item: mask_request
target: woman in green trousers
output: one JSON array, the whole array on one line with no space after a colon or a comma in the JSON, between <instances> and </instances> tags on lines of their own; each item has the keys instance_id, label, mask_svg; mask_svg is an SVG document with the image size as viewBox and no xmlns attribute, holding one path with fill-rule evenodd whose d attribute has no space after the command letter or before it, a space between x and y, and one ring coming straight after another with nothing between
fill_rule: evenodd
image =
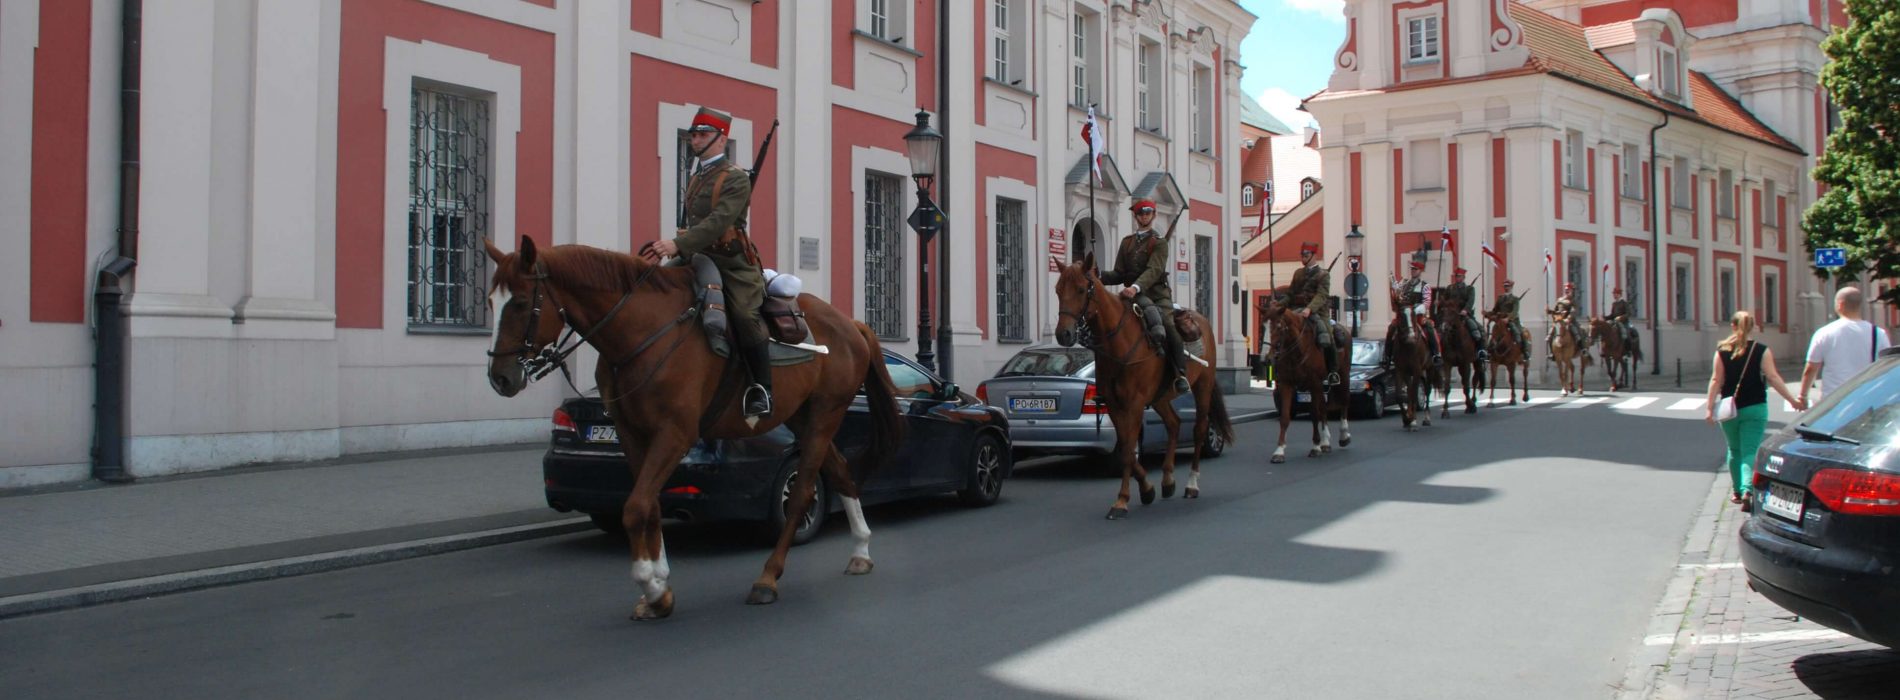
<instances>
[{"instance_id":1,"label":"woman in green trousers","mask_svg":"<svg viewBox=\"0 0 1900 700\"><path fill-rule=\"evenodd\" d=\"M1751 314L1740 310L1731 317L1731 334L1719 344L1712 363L1714 369L1708 386L1705 421L1715 423L1718 398L1733 398L1736 415L1720 423L1727 445L1726 464L1731 480L1731 502L1748 506L1753 476L1752 462L1764 436L1768 415L1766 387L1771 386L1798 411L1806 409L1805 403L1790 392L1776 368L1772 351L1764 345L1753 342L1751 338L1755 325Z\"/></svg>"}]
</instances>

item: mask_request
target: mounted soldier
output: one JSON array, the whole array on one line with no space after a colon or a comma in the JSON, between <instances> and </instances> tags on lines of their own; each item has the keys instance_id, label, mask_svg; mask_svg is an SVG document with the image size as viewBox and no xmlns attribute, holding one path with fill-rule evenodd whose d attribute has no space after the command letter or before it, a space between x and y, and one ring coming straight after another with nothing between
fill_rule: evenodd
<instances>
[{"instance_id":1,"label":"mounted soldier","mask_svg":"<svg viewBox=\"0 0 1900 700\"><path fill-rule=\"evenodd\" d=\"M1573 336L1581 344L1587 337L1583 330L1578 314L1579 308L1575 298L1576 284L1567 282L1564 286L1562 295L1547 312L1553 318L1559 315L1564 316ZM1559 329L1554 323L1547 332L1546 342L1547 346L1555 341L1558 336Z\"/></svg>"},{"instance_id":2,"label":"mounted soldier","mask_svg":"<svg viewBox=\"0 0 1900 700\"><path fill-rule=\"evenodd\" d=\"M1173 304L1168 268L1172 251L1171 241L1151 228L1157 211L1153 200L1141 199L1130 206L1139 231L1121 242L1115 261L1115 268L1100 275L1101 283L1125 285L1119 294L1123 299L1131 300L1140 311L1150 338L1163 341L1174 389L1182 394L1191 391L1184 367L1184 345L1175 324L1166 321Z\"/></svg>"},{"instance_id":3,"label":"mounted soldier","mask_svg":"<svg viewBox=\"0 0 1900 700\"><path fill-rule=\"evenodd\" d=\"M1480 363L1488 360L1484 332L1475 317L1476 289L1465 281L1467 270L1463 268L1453 268L1452 281L1445 289L1447 299L1460 304L1460 315L1477 349L1477 358Z\"/></svg>"},{"instance_id":4,"label":"mounted soldier","mask_svg":"<svg viewBox=\"0 0 1900 700\"><path fill-rule=\"evenodd\" d=\"M1615 288L1613 292L1613 300L1606 318L1614 324L1622 332L1626 347L1636 351L1639 347L1640 337L1638 332L1630 322L1632 315L1632 305L1625 299L1622 288Z\"/></svg>"},{"instance_id":5,"label":"mounted soldier","mask_svg":"<svg viewBox=\"0 0 1900 700\"><path fill-rule=\"evenodd\" d=\"M1442 365L1442 349L1436 329L1430 321L1430 312L1425 301L1430 284L1421 277L1426 266L1425 255L1418 253L1413 253L1407 279L1393 282L1393 287L1398 293L1404 317L1427 340L1433 365ZM1387 337L1381 365L1391 367L1390 352L1395 339Z\"/></svg>"},{"instance_id":6,"label":"mounted soldier","mask_svg":"<svg viewBox=\"0 0 1900 700\"><path fill-rule=\"evenodd\" d=\"M1322 384L1329 386L1340 384L1340 379L1331 315L1330 272L1317 264L1318 244L1308 242L1300 245L1301 268L1295 272L1289 287L1289 307L1314 326L1315 339L1325 360L1327 375Z\"/></svg>"},{"instance_id":7,"label":"mounted soldier","mask_svg":"<svg viewBox=\"0 0 1900 700\"><path fill-rule=\"evenodd\" d=\"M758 253L747 235L744 216L750 201L751 183L747 172L725 157L732 117L725 113L702 106L692 121L686 137L697 165L689 179L684 202L684 227L677 230L675 239L657 241L642 252L652 257L705 255L719 269L729 325L737 342L737 354L749 370L752 382L743 395L743 412L748 418L772 414L772 382L767 329L760 315L766 287Z\"/></svg>"},{"instance_id":8,"label":"mounted soldier","mask_svg":"<svg viewBox=\"0 0 1900 700\"><path fill-rule=\"evenodd\" d=\"M1508 318L1508 326L1518 337L1522 345L1528 348L1529 337L1527 332L1522 325L1519 314L1519 308L1521 300L1528 292L1521 294L1513 294L1514 282L1507 278L1503 283L1503 292L1494 303L1491 313Z\"/></svg>"}]
</instances>

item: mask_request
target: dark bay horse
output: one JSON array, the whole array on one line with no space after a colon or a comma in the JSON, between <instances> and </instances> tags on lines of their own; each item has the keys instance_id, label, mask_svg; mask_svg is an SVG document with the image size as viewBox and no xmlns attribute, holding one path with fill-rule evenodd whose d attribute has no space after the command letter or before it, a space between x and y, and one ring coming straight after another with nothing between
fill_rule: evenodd
<instances>
[{"instance_id":1,"label":"dark bay horse","mask_svg":"<svg viewBox=\"0 0 1900 700\"><path fill-rule=\"evenodd\" d=\"M1094 351L1097 393L1106 403L1117 437L1115 454L1122 467L1121 489L1106 518L1113 520L1127 517L1131 477L1139 483L1141 504L1150 505L1156 497L1138 457L1145 408L1153 408L1162 419L1168 438L1163 464L1162 496L1171 498L1176 487L1174 469L1180 419L1171 402L1177 396L1167 362L1146 338L1139 315L1126 301L1104 287L1095 273L1093 252L1062 269L1055 286L1061 311L1055 338L1065 347L1080 343ZM1200 459L1211 427L1230 445L1234 441L1233 428L1215 375L1214 333L1209 320L1197 313L1190 314L1201 327L1204 347L1208 348L1205 365L1190 359L1184 363L1197 410L1192 436L1195 448L1184 498L1199 498Z\"/></svg>"},{"instance_id":2,"label":"dark bay horse","mask_svg":"<svg viewBox=\"0 0 1900 700\"><path fill-rule=\"evenodd\" d=\"M1262 301L1258 316L1270 326L1276 403L1280 407L1278 441L1270 463L1285 463L1286 432L1292 423L1296 392L1305 392L1311 397L1310 408L1312 415L1314 447L1309 450L1308 458L1332 452L1331 434L1328 421L1336 418L1340 423L1339 447L1350 445L1348 385L1344 382L1325 390L1326 364L1310 321L1289 310L1285 298L1274 296ZM1335 325L1335 351L1339 353L1337 367L1349 368L1348 341Z\"/></svg>"},{"instance_id":3,"label":"dark bay horse","mask_svg":"<svg viewBox=\"0 0 1900 700\"><path fill-rule=\"evenodd\" d=\"M1479 348L1464 322L1463 305L1439 288L1435 294L1434 305L1434 318L1439 327L1444 365L1440 370L1439 389L1444 398L1440 418L1448 417L1451 403L1450 386L1451 371L1455 369L1459 376L1465 404L1464 414L1477 413L1477 395L1484 391L1483 363L1478 357Z\"/></svg>"},{"instance_id":4,"label":"dark bay horse","mask_svg":"<svg viewBox=\"0 0 1900 700\"><path fill-rule=\"evenodd\" d=\"M524 235L517 253L504 254L490 243L487 253L495 264L492 286L500 308L488 379L497 394L513 397L561 356L556 348L564 327L572 329L600 353L595 376L635 480L621 515L633 558L632 577L643 592L631 618L646 621L670 616L675 604L661 529L659 493L683 455L699 438L738 438L760 434L784 423L796 436L799 465L783 531L746 601L750 604L774 603L793 533L812 503L820 471L842 497L856 544L846 574L870 573L869 536L858 498L857 482L890 457L901 443L904 427L879 343L869 328L809 294L799 297L814 342L830 349L806 363L775 368L773 413L751 424L742 416L737 379L727 375L728 361L713 354L696 306L695 275L691 267L662 267L633 256L579 245L563 245L541 250ZM832 442L860 386L866 390L872 426L870 445L848 462Z\"/></svg>"},{"instance_id":5,"label":"dark bay horse","mask_svg":"<svg viewBox=\"0 0 1900 700\"><path fill-rule=\"evenodd\" d=\"M1604 363L1609 382L1609 392L1634 388L1634 367L1641 359L1640 352L1630 345L1620 324L1602 317L1592 317L1590 324L1590 341L1599 344L1599 355Z\"/></svg>"},{"instance_id":6,"label":"dark bay horse","mask_svg":"<svg viewBox=\"0 0 1900 700\"><path fill-rule=\"evenodd\" d=\"M1416 431L1421 423L1424 427L1432 425L1429 411L1431 394L1435 381L1430 356L1429 342L1401 312L1404 306L1396 289L1391 294L1393 314L1386 336L1387 351L1391 359L1393 375L1404 391L1401 409L1403 428L1409 432Z\"/></svg>"},{"instance_id":7,"label":"dark bay horse","mask_svg":"<svg viewBox=\"0 0 1900 700\"><path fill-rule=\"evenodd\" d=\"M1528 402L1528 372L1530 365L1529 351L1522 338L1512 329L1508 315L1488 311L1485 315L1490 322L1489 347L1491 373L1488 383L1488 405L1495 405L1495 389L1498 369L1503 368L1509 385L1507 396L1510 405L1518 405L1519 375L1523 376L1522 399Z\"/></svg>"}]
</instances>

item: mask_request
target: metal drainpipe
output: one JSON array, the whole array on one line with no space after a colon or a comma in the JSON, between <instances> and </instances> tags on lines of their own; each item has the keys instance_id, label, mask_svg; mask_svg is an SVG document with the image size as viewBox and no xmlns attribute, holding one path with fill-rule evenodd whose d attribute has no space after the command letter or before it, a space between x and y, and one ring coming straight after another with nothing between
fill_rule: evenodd
<instances>
[{"instance_id":1,"label":"metal drainpipe","mask_svg":"<svg viewBox=\"0 0 1900 700\"><path fill-rule=\"evenodd\" d=\"M1661 269L1667 261L1666 251L1661 250L1661 235L1660 212L1668 204L1661 201L1663 189L1657 181L1660 175L1656 145L1656 133L1669 124L1671 115L1666 111L1662 111L1663 121L1650 129L1649 136L1651 195L1649 204L1652 238L1650 291L1652 343L1651 347L1652 375L1659 375L1661 371L1660 330L1660 320L1662 313L1660 293Z\"/></svg>"},{"instance_id":2,"label":"metal drainpipe","mask_svg":"<svg viewBox=\"0 0 1900 700\"><path fill-rule=\"evenodd\" d=\"M122 18L120 93L120 200L118 206L118 255L99 269L93 297L95 323L95 376L94 435L92 476L104 482L121 483L133 480L125 468L126 319L122 302L129 289L130 275L137 263L139 186L140 178L139 151L142 0L121 0Z\"/></svg>"},{"instance_id":3,"label":"metal drainpipe","mask_svg":"<svg viewBox=\"0 0 1900 700\"><path fill-rule=\"evenodd\" d=\"M940 150L937 179L937 202L940 210L947 212L951 207L950 148L952 129L950 118L950 101L947 97L949 88L949 26L951 5L964 5L946 0L937 0L937 99L939 129L943 136L939 146ZM936 367L939 375L947 382L953 378L953 335L950 310L951 295L954 288L950 267L951 243L949 219L946 215L944 229L938 232L937 270L938 280L938 344Z\"/></svg>"}]
</instances>

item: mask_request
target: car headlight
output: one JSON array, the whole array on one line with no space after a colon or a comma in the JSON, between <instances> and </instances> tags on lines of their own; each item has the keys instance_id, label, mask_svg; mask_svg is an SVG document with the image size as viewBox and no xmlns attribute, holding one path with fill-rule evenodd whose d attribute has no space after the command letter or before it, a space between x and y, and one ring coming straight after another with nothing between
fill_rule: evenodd
<instances>
[{"instance_id":1,"label":"car headlight","mask_svg":"<svg viewBox=\"0 0 1900 700\"><path fill-rule=\"evenodd\" d=\"M1364 392L1370 390L1370 383L1362 380L1355 383L1355 391Z\"/></svg>"}]
</instances>

